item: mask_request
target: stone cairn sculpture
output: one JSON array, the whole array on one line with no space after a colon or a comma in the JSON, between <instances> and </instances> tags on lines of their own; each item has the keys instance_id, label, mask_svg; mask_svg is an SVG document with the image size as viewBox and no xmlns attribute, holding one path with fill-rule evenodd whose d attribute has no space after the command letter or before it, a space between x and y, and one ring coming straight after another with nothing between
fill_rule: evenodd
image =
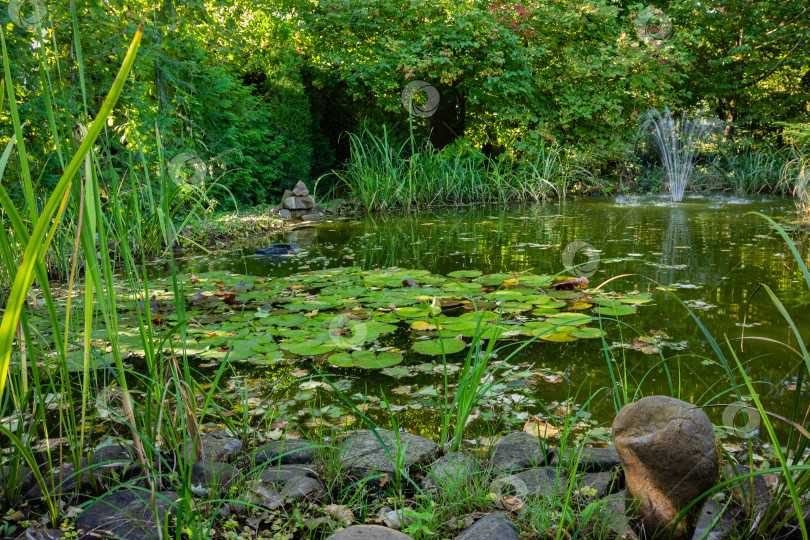
<instances>
[{"instance_id":1,"label":"stone cairn sculpture","mask_svg":"<svg viewBox=\"0 0 810 540\"><path fill-rule=\"evenodd\" d=\"M303 182L299 181L292 190L285 190L282 196L282 207L280 211L281 217L287 219L298 217L306 221L318 219L322 217L323 209L315 203L314 199Z\"/></svg>"},{"instance_id":2,"label":"stone cairn sculpture","mask_svg":"<svg viewBox=\"0 0 810 540\"><path fill-rule=\"evenodd\" d=\"M716 485L719 475L719 456L712 423L701 409L692 404L666 396L649 396L627 405L617 414L612 426L614 442L624 469L628 499L626 503L627 514L634 517L631 523L641 540L690 540L693 535L703 505L697 504L678 522L679 513L703 493Z\"/></svg>"}]
</instances>

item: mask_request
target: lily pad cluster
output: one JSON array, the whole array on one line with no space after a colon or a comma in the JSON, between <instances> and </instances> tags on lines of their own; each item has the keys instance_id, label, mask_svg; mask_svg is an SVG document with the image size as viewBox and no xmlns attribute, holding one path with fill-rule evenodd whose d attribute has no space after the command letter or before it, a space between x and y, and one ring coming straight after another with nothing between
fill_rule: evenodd
<instances>
[{"instance_id":1,"label":"lily pad cluster","mask_svg":"<svg viewBox=\"0 0 810 540\"><path fill-rule=\"evenodd\" d=\"M529 274L483 274L475 270L461 270L442 276L423 270L398 269L371 270L349 267L315 271L278 278L250 277L219 272L181 277L187 322L185 340L171 329L179 322L174 297L168 280L152 281L149 300L136 297L122 285L119 292L119 344L128 355L144 353L137 312L153 321L156 345L184 350L188 354L212 361L248 362L258 365L312 358L343 368L384 369L397 365L405 359L464 353L471 338L498 339L539 339L558 343L603 337L600 318L615 318L635 313L639 305L652 301L650 294L636 292L626 295L581 289L561 290L565 278ZM106 343L106 332L98 332L96 344Z\"/></svg>"}]
</instances>

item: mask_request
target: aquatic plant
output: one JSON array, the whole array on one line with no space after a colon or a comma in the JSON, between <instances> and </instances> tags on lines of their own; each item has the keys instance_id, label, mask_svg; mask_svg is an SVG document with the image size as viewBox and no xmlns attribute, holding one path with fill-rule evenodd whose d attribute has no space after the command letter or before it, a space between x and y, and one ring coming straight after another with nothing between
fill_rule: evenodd
<instances>
[{"instance_id":1,"label":"aquatic plant","mask_svg":"<svg viewBox=\"0 0 810 540\"><path fill-rule=\"evenodd\" d=\"M805 219L810 218L810 151L805 147L794 146L791 149L790 159L784 164L781 170L779 185L783 192L787 192L793 195L796 208L799 217Z\"/></svg>"},{"instance_id":2,"label":"aquatic plant","mask_svg":"<svg viewBox=\"0 0 810 540\"><path fill-rule=\"evenodd\" d=\"M641 132L650 131L655 139L667 177L673 201L678 202L682 201L685 190L695 166L697 151L705 136L709 131L707 124L700 118L690 119L684 110L679 121L673 116L668 107L663 112L653 109L644 116L640 129Z\"/></svg>"}]
</instances>

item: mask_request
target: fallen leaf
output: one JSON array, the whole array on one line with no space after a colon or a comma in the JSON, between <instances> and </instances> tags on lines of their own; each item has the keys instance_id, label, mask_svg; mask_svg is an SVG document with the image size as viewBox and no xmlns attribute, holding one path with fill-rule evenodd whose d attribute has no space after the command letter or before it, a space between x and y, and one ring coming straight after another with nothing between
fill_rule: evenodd
<instances>
[{"instance_id":1,"label":"fallen leaf","mask_svg":"<svg viewBox=\"0 0 810 540\"><path fill-rule=\"evenodd\" d=\"M495 501L495 505L500 508L511 512L518 513L524 510L525 506L525 502L521 499L517 497L509 495L507 495L499 498Z\"/></svg>"},{"instance_id":2,"label":"fallen leaf","mask_svg":"<svg viewBox=\"0 0 810 540\"><path fill-rule=\"evenodd\" d=\"M559 433L560 429L556 427L544 420L536 417L533 417L528 420L524 426L523 431L536 436L539 438L545 439L553 437Z\"/></svg>"},{"instance_id":3,"label":"fallen leaf","mask_svg":"<svg viewBox=\"0 0 810 540\"><path fill-rule=\"evenodd\" d=\"M349 526L355 518L350 508L346 505L330 504L323 507L323 509L325 514L346 526Z\"/></svg>"}]
</instances>

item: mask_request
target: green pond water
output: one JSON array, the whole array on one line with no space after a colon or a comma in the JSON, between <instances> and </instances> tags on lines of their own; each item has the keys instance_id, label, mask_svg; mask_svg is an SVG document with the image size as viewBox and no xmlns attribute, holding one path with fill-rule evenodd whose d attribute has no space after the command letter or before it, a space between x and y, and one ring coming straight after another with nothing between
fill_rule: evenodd
<instances>
[{"instance_id":1,"label":"green pond water","mask_svg":"<svg viewBox=\"0 0 810 540\"><path fill-rule=\"evenodd\" d=\"M605 339L615 359L614 371L629 374L621 389L611 379L601 338L559 343L537 340L508 360L514 372L545 368L566 376L570 381L539 377L504 382L484 405L475 432L522 426L530 416L570 399L579 405L590 397L591 427L608 424L615 414L614 393L671 394L702 405L729 388L728 379L697 322L664 285L688 305L733 361L724 342L728 337L771 411L789 413L800 360L779 342L795 348L797 340L763 290L751 297L761 282L770 286L782 301L806 339L810 331L810 296L798 267L784 242L763 219L745 213L756 210L778 220L794 218L792 200L773 197L690 196L677 205L664 196L585 198L530 206L466 207L420 212L401 212L326 223L208 255L177 259L178 270L187 275L218 271L255 276L278 277L330 268L357 266L364 270L396 268L425 270L442 275L459 270L478 270L484 273L516 273L586 275L592 288L613 277L623 276L602 287L606 291L651 293L654 300L616 322L604 322ZM430 436L439 434L436 407L442 378L433 367L439 360L410 352L413 336L402 330L383 343L403 349L409 373L398 378L375 370L339 368L322 361L315 366L332 376L342 390L358 403L371 396L369 415L385 425L388 415L374 400L385 393L402 428ZM236 393L243 385L258 397L252 406L284 412L303 422L316 417L333 426L347 411L317 379L302 380L302 369L314 374L310 358L269 366L240 366L230 388ZM302 248L288 257L255 256L254 248L273 242L299 243ZM716 424L728 423L734 415L720 407L706 409ZM792 235L806 262L810 253L807 233ZM670 378L661 367L661 355L645 348L654 336L669 367ZM150 265L151 277L166 276L169 268L167 261ZM736 398L727 394L712 401L721 404L733 402ZM566 272L566 265L588 264ZM732 420L739 426L745 420L739 415ZM740 339L744 330L746 338L742 352ZM460 354L449 358L458 364Z\"/></svg>"}]
</instances>

